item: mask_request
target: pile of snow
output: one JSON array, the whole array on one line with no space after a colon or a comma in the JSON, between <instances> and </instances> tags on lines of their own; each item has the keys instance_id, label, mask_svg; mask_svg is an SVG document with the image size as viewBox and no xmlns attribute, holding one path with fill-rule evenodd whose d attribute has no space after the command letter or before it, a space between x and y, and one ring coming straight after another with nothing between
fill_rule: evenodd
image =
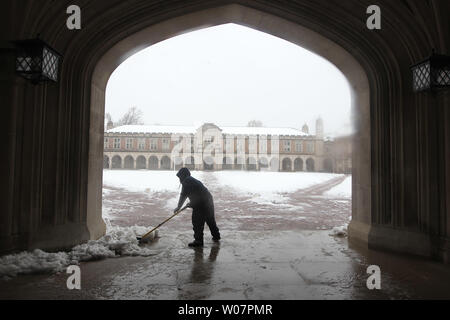
<instances>
[{"instance_id":1,"label":"pile of snow","mask_svg":"<svg viewBox=\"0 0 450 320\"><path fill-rule=\"evenodd\" d=\"M330 235L332 236L339 237L345 237L347 236L348 224L345 224L345 225L338 227L334 227L332 230Z\"/></svg>"},{"instance_id":2,"label":"pile of snow","mask_svg":"<svg viewBox=\"0 0 450 320\"><path fill-rule=\"evenodd\" d=\"M349 199L351 199L352 195L352 178L353 177L349 176L340 184L335 187L324 193L325 196L330 198Z\"/></svg>"},{"instance_id":3,"label":"pile of snow","mask_svg":"<svg viewBox=\"0 0 450 320\"><path fill-rule=\"evenodd\" d=\"M23 252L16 254L0 257L0 277L7 278L13 277L19 274L49 273L64 271L67 266L77 264L80 262L125 256L150 256L155 254L154 251L144 247L140 247L136 237L144 234L150 230L146 227L135 226L131 227L109 227L107 234L98 240L92 240L84 244L76 246L69 252L48 253L41 250L37 249L32 252ZM150 239L158 236L157 231L150 235Z\"/></svg>"}]
</instances>

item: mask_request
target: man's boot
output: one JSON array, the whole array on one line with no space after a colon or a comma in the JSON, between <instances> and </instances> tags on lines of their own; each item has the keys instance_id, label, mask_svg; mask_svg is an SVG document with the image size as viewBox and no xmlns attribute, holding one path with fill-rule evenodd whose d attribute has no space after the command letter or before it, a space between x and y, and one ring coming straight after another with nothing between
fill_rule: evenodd
<instances>
[{"instance_id":1,"label":"man's boot","mask_svg":"<svg viewBox=\"0 0 450 320\"><path fill-rule=\"evenodd\" d=\"M193 242L188 244L189 247L199 247L203 246L203 241L195 240Z\"/></svg>"}]
</instances>

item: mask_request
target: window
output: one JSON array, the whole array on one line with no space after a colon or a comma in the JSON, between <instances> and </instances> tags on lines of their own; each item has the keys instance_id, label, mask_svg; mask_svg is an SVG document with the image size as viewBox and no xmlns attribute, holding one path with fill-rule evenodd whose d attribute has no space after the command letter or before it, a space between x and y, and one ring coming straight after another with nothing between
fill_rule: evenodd
<instances>
[{"instance_id":1,"label":"window","mask_svg":"<svg viewBox=\"0 0 450 320\"><path fill-rule=\"evenodd\" d=\"M237 152L240 153L244 153L245 151L245 140L241 138L238 138L237 143Z\"/></svg>"},{"instance_id":2,"label":"window","mask_svg":"<svg viewBox=\"0 0 450 320\"><path fill-rule=\"evenodd\" d=\"M163 139L162 141L162 145L163 151L169 151L170 149L170 140L168 139Z\"/></svg>"},{"instance_id":3,"label":"window","mask_svg":"<svg viewBox=\"0 0 450 320\"><path fill-rule=\"evenodd\" d=\"M145 148L145 139L142 138L138 140L138 149L140 150L144 150Z\"/></svg>"},{"instance_id":4,"label":"window","mask_svg":"<svg viewBox=\"0 0 450 320\"><path fill-rule=\"evenodd\" d=\"M212 144L214 141L214 137L210 136L212 137L205 137L205 140L204 141L206 145Z\"/></svg>"},{"instance_id":5,"label":"window","mask_svg":"<svg viewBox=\"0 0 450 320\"><path fill-rule=\"evenodd\" d=\"M253 154L257 152L257 138L255 137L250 137L249 140L249 153L253 153Z\"/></svg>"},{"instance_id":6,"label":"window","mask_svg":"<svg viewBox=\"0 0 450 320\"><path fill-rule=\"evenodd\" d=\"M290 152L291 150L291 141L287 140L289 141L284 141L284 152Z\"/></svg>"},{"instance_id":7,"label":"window","mask_svg":"<svg viewBox=\"0 0 450 320\"><path fill-rule=\"evenodd\" d=\"M194 153L195 151L195 142L194 138L191 138L190 144L191 142L190 147L191 153Z\"/></svg>"},{"instance_id":8,"label":"window","mask_svg":"<svg viewBox=\"0 0 450 320\"><path fill-rule=\"evenodd\" d=\"M296 141L296 152L301 153L303 152L303 145L302 141Z\"/></svg>"},{"instance_id":9,"label":"window","mask_svg":"<svg viewBox=\"0 0 450 320\"><path fill-rule=\"evenodd\" d=\"M314 146L314 142L308 142L307 147L307 151L308 153L312 153L316 152L313 150L315 150Z\"/></svg>"},{"instance_id":10,"label":"window","mask_svg":"<svg viewBox=\"0 0 450 320\"><path fill-rule=\"evenodd\" d=\"M267 140L266 138L262 139L260 137L259 144L259 153L263 154L267 154Z\"/></svg>"},{"instance_id":11,"label":"window","mask_svg":"<svg viewBox=\"0 0 450 320\"><path fill-rule=\"evenodd\" d=\"M116 149L120 149L121 145L121 139L119 138L115 138L114 141L114 148Z\"/></svg>"},{"instance_id":12,"label":"window","mask_svg":"<svg viewBox=\"0 0 450 320\"><path fill-rule=\"evenodd\" d=\"M150 146L150 150L153 151L157 151L158 147L158 140L156 139L151 139Z\"/></svg>"},{"instance_id":13,"label":"window","mask_svg":"<svg viewBox=\"0 0 450 320\"><path fill-rule=\"evenodd\" d=\"M230 154L233 153L234 153L234 138L230 137L226 137L226 144L225 149L226 147L226 153Z\"/></svg>"},{"instance_id":14,"label":"window","mask_svg":"<svg viewBox=\"0 0 450 320\"><path fill-rule=\"evenodd\" d=\"M107 149L109 148L109 139L108 138L104 138L104 148Z\"/></svg>"},{"instance_id":15,"label":"window","mask_svg":"<svg viewBox=\"0 0 450 320\"><path fill-rule=\"evenodd\" d=\"M127 138L126 141L126 149L132 149L133 141L133 139L129 138Z\"/></svg>"}]
</instances>

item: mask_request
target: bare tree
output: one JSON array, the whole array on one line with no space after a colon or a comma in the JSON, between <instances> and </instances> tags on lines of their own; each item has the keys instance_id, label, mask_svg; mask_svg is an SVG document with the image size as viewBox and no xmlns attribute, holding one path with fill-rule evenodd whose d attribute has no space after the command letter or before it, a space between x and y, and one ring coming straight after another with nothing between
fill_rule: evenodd
<instances>
[{"instance_id":1,"label":"bare tree","mask_svg":"<svg viewBox=\"0 0 450 320\"><path fill-rule=\"evenodd\" d=\"M263 125L262 121L257 120L253 120L249 122L247 126L250 127L263 127Z\"/></svg>"},{"instance_id":2,"label":"bare tree","mask_svg":"<svg viewBox=\"0 0 450 320\"><path fill-rule=\"evenodd\" d=\"M143 119L142 121L143 116L143 112L136 107L131 107L122 118L117 121L117 126L128 125L142 125L143 123Z\"/></svg>"}]
</instances>

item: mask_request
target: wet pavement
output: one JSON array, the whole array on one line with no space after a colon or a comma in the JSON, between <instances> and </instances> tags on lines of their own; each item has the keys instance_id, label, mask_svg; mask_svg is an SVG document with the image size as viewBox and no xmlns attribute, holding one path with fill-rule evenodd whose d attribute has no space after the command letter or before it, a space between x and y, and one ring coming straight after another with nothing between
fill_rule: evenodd
<instances>
[{"instance_id":1,"label":"wet pavement","mask_svg":"<svg viewBox=\"0 0 450 320\"><path fill-rule=\"evenodd\" d=\"M185 245L192 239L189 232L163 235L157 242L148 245L157 254L150 257L128 257L81 263L81 290L70 291L66 288L67 274L20 276L6 282L1 282L0 299L150 299L154 300L169 299L315 299L450 299L450 267L438 263L363 249L349 247L346 239L330 237L327 231L299 231L262 232L254 231L224 231L224 240L219 245L208 240L203 248L190 249ZM368 290L366 284L368 276L367 266L377 264L381 269L381 290Z\"/></svg>"},{"instance_id":2,"label":"wet pavement","mask_svg":"<svg viewBox=\"0 0 450 320\"><path fill-rule=\"evenodd\" d=\"M19 276L8 281L0 281L0 299L181 299L241 299L245 300L312 299L450 299L450 267L439 263L408 256L379 252L349 245L347 239L330 236L330 228L348 222L351 206L351 199L330 199L323 197L323 193L343 181L339 178L292 194L284 194L287 200L280 204L255 205L247 195L237 196L232 190L216 185L212 179L206 181L215 194L218 225L224 239L219 243L212 242L210 235L205 231L205 247L192 249L186 246L193 239L189 212L178 217L162 229L158 240L146 246L154 250L155 255L148 257L124 257L81 263L81 290L69 291L66 286L68 274L36 275ZM103 202L113 225L155 225L171 214L167 203L175 194L165 193L151 195L110 188ZM381 270L381 290L368 290L366 283L369 276L366 271L369 265L378 265ZM130 211L130 201L133 205Z\"/></svg>"}]
</instances>

